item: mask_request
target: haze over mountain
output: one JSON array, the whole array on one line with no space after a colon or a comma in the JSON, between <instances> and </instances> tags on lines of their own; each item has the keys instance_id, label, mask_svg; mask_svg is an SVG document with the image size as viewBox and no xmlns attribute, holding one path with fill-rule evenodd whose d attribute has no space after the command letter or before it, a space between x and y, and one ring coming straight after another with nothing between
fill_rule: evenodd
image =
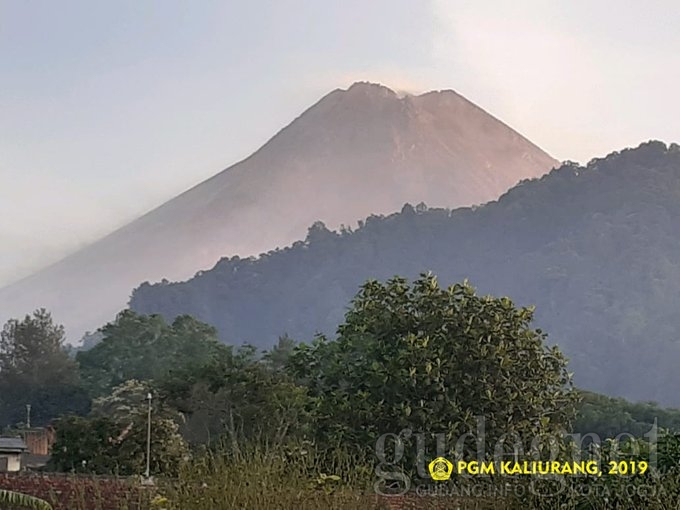
<instances>
[{"instance_id":1,"label":"haze over mountain","mask_svg":"<svg viewBox=\"0 0 680 510\"><path fill-rule=\"evenodd\" d=\"M680 146L652 142L579 166L569 163L541 178L517 185L497 200L481 207L452 210L408 207L385 218L370 216L357 230L334 233L317 223L310 229L306 241L256 259L224 258L212 269L181 283L144 284L134 292L131 307L141 313L160 313L168 319L186 313L217 327L224 342L249 342L263 347L272 345L284 333L299 341L308 341L319 331L332 335L360 284L369 278L386 279L398 274L410 278L431 269L445 286L467 278L480 292L511 297L518 305L536 305L536 322L569 357L576 383L583 388L638 400L657 400L665 404L679 405L680 313Z\"/></svg>"},{"instance_id":2,"label":"haze over mountain","mask_svg":"<svg viewBox=\"0 0 680 510\"><path fill-rule=\"evenodd\" d=\"M558 163L522 136L452 90L401 97L381 84L357 83L348 89L329 93L247 159L227 169L90 246L25 279L0 290L0 319L22 315L39 306L51 309L57 321L65 323L70 340L77 340L83 332L100 326L126 305L132 288L144 280L183 279L229 255L251 256L303 238L308 226L319 219L334 228L373 214L384 214L398 210L407 202L452 207L483 203L492 200L523 179L541 176Z\"/></svg>"}]
</instances>

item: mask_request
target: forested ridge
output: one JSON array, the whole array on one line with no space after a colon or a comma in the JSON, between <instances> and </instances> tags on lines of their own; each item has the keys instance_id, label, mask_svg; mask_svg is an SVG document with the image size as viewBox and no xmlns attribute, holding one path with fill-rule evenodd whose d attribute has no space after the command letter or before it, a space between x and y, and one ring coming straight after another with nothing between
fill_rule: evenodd
<instances>
[{"instance_id":1,"label":"forested ridge","mask_svg":"<svg viewBox=\"0 0 680 510\"><path fill-rule=\"evenodd\" d=\"M169 323L159 316L143 316L126 309L98 331L99 343L69 358L63 330L45 309L7 323L0 333L0 422L5 434L20 436L26 424L17 421L28 403L36 411L34 425L52 425L57 438L46 470L87 475L158 475L157 483L145 484L151 508L273 508L387 508L376 494L391 498L431 479L425 466L441 446L448 455L499 461L508 454L524 460L540 453L564 460L587 458L604 469L611 464L641 467L633 478L597 475L563 478L568 490L545 494L554 484L554 479L506 476L467 479L468 489L495 489L499 484L512 489L482 507L476 498L453 496L461 508L634 508L665 509L679 501L680 411L645 403L637 404L573 389L565 358L558 348L545 345L546 334L533 327L534 309L519 307L506 297L479 296L467 282L442 287L433 274L422 274L412 283L398 276L386 282L364 281L333 338L319 336L309 343L297 343L284 336L266 353L249 346L232 347L219 342L216 329L184 315ZM49 493L51 503L61 502L61 494ZM111 495L98 493L92 499L100 503ZM450 508L451 500L436 500L444 505L426 508ZM387 437L396 441L390 454ZM19 387L24 393L7 391Z\"/></svg>"},{"instance_id":2,"label":"forested ridge","mask_svg":"<svg viewBox=\"0 0 680 510\"><path fill-rule=\"evenodd\" d=\"M680 398L674 388L680 385L680 373L674 368L680 356L680 314L676 313L680 296L680 146L651 142L592 161L584 167L568 162L542 178L521 183L494 202L478 207L452 210L405 206L401 212L385 217L372 216L355 228L332 232L319 223L312 226L305 240L251 259L225 258L187 282L143 284L133 292L130 307L140 313L159 313L170 319L186 313L217 327L221 340L236 344L247 342L263 347L272 346L283 333L299 341L309 341L317 332L334 333L359 285L367 279L385 280L397 274L412 278L429 269L445 281L469 280L482 294L507 295L520 305L536 305L536 324L549 334L549 343L557 343L568 357L578 387L637 400L656 400L666 404L680 405Z\"/></svg>"}]
</instances>

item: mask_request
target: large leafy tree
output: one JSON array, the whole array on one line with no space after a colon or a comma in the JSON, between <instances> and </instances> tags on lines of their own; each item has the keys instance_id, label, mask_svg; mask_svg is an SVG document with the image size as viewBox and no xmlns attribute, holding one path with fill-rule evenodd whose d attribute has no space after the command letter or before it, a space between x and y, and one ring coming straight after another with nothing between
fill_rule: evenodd
<instances>
[{"instance_id":1,"label":"large leafy tree","mask_svg":"<svg viewBox=\"0 0 680 510\"><path fill-rule=\"evenodd\" d=\"M155 409L154 416L163 416L178 424L183 435L192 444L224 441L232 450L238 452L244 442L256 439L279 443L301 429L306 413L305 389L296 385L282 369L293 346L293 341L284 336L277 347L261 360L255 349L246 346L234 353L231 348L218 341L215 329L188 316L180 316L170 325L158 316L141 316L129 311L122 311L116 320L101 329L103 338L94 348L77 354L83 376L94 398L93 416L111 418L126 413L132 403L144 398L150 383L160 390L156 402L163 401L165 405ZM167 412L170 407L180 414Z\"/></svg>"},{"instance_id":2,"label":"large leafy tree","mask_svg":"<svg viewBox=\"0 0 680 510\"><path fill-rule=\"evenodd\" d=\"M545 334L530 327L533 314L532 309L515 307L509 298L479 297L466 282L442 289L433 275L423 275L411 285L403 278L394 278L385 283L370 281L363 285L339 330L335 342L320 337L311 345L298 345L289 363L294 374L308 387L316 402L317 435L320 441L331 440L370 449L380 435L410 429L415 433L444 433L449 441L476 429L478 416L484 417L486 444L492 444L503 434L515 432L530 441L534 434L556 432L568 426L574 412L575 394L571 389L565 358L555 347L545 347Z\"/></svg>"},{"instance_id":3,"label":"large leafy tree","mask_svg":"<svg viewBox=\"0 0 680 510\"><path fill-rule=\"evenodd\" d=\"M77 365L68 355L64 347L65 336L63 327L54 323L50 313L42 308L22 320L12 319L5 324L0 334L0 425L12 425L26 420L26 405L31 405L31 424L42 425L61 414L88 412L89 400L80 385Z\"/></svg>"},{"instance_id":4,"label":"large leafy tree","mask_svg":"<svg viewBox=\"0 0 680 510\"><path fill-rule=\"evenodd\" d=\"M148 410L147 394L154 390L146 383L130 380L115 388L111 394L94 400L90 415L86 417L69 417L59 420L55 424L57 435L50 462L53 469L88 473L130 475L143 473L145 469ZM160 402L157 395L152 401L151 428L151 473L175 476L188 453L187 444L179 433L178 414Z\"/></svg>"},{"instance_id":5,"label":"large leafy tree","mask_svg":"<svg viewBox=\"0 0 680 510\"><path fill-rule=\"evenodd\" d=\"M268 446L282 445L294 437L300 438L304 434L309 423L307 389L297 384L281 369L293 347L292 339L282 338L278 346L261 358L257 356L257 351L251 346L242 346L232 356L198 368L175 373L161 382L161 389L168 402L183 414L182 433L193 443L207 443L219 441L230 451L236 454L240 453L244 445L265 442Z\"/></svg>"},{"instance_id":6,"label":"large leafy tree","mask_svg":"<svg viewBox=\"0 0 680 510\"><path fill-rule=\"evenodd\" d=\"M180 316L171 324L167 324L161 316L144 316L125 310L119 314L116 320L101 328L102 340L90 350L78 352L77 359L88 388L93 396L102 396L110 393L113 388L130 379L143 380L157 380L165 378L174 372L184 372L189 369L199 367L230 355L230 349L218 341L215 329L188 316Z\"/></svg>"}]
</instances>

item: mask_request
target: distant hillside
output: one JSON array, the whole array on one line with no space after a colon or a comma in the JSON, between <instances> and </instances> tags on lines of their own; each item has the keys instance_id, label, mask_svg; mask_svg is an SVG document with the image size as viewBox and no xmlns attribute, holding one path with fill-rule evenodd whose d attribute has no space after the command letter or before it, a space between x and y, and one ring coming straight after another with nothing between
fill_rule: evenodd
<instances>
[{"instance_id":1,"label":"distant hillside","mask_svg":"<svg viewBox=\"0 0 680 510\"><path fill-rule=\"evenodd\" d=\"M208 267L225 254L246 256L261 253L304 237L307 227L318 219L333 227L352 223L372 213L393 213L406 202L452 207L482 203L494 199L521 180L542 175L559 163L536 146L488 113L451 90L401 97L385 86L359 82L346 90L335 90L316 103L250 157L220 173L105 238L42 271L0 291L0 320L23 315L40 306L50 309L58 321L65 324L70 340L77 340L86 329L93 330L109 320L128 302L130 290L144 280L188 278L201 268Z\"/></svg>"},{"instance_id":2,"label":"distant hillside","mask_svg":"<svg viewBox=\"0 0 680 510\"><path fill-rule=\"evenodd\" d=\"M185 312L218 327L224 341L270 345L284 332L299 340L308 340L318 331L333 332L361 281L370 278L384 279L396 274L412 277L425 270L433 270L446 285L467 278L482 292L509 296L522 305L536 304L538 323L569 356L577 384L583 388L637 400L655 399L666 404L680 405L680 370L676 369L680 358L680 147L655 141L590 162L585 168L569 163L539 179L518 185L496 201L481 207L452 210L404 207L401 213L382 218L372 215L355 231L331 232L318 223L310 229L306 241L253 259L227 258L185 283L144 284L134 292L130 306L143 313L161 313L169 318Z\"/></svg>"}]
</instances>

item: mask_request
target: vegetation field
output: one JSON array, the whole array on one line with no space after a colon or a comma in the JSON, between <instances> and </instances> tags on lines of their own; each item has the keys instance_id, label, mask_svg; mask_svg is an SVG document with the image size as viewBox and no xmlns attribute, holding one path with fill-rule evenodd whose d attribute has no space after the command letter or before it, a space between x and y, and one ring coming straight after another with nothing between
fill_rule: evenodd
<instances>
[{"instance_id":1,"label":"vegetation field","mask_svg":"<svg viewBox=\"0 0 680 510\"><path fill-rule=\"evenodd\" d=\"M273 349L262 352L249 345L235 349L218 341L215 329L185 315L168 324L160 316L142 316L126 310L100 330L97 345L75 353L63 349L63 331L45 310L6 324L0 337L0 403L6 434L21 434L25 400L32 402L34 424L54 426L57 438L44 477L6 478L3 485L46 500L56 509L222 509L411 508L532 509L676 508L680 501L678 411L578 391L572 384L567 360L557 347L547 345L545 332L532 326L534 309L516 306L508 297L479 296L467 282L442 287L433 274L423 274L412 283L398 276L385 282L367 281L355 296L334 338L319 335L309 344L282 337ZM645 469L616 476L467 476L456 472L446 481L435 481L426 466L437 456L453 459L570 461L579 458L591 459L604 469L610 462L645 463ZM144 478L147 460L152 478Z\"/></svg>"}]
</instances>

